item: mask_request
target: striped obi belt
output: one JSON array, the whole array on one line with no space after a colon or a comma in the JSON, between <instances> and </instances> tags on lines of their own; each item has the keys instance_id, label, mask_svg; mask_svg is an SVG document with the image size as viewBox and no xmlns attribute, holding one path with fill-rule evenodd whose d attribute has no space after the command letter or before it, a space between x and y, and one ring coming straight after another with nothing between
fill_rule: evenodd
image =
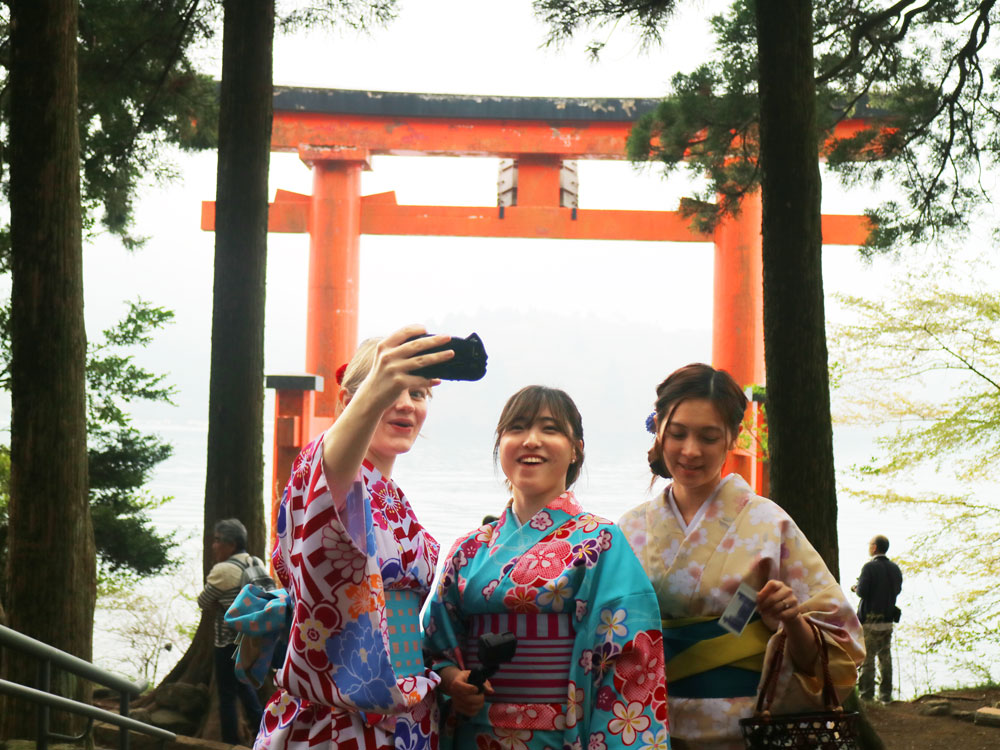
<instances>
[{"instance_id":1,"label":"striped obi belt","mask_svg":"<svg viewBox=\"0 0 1000 750\"><path fill-rule=\"evenodd\" d=\"M424 674L425 667L422 651L422 639L419 614L423 597L421 592L411 589L385 590L385 608L390 646L390 654L393 670L398 678Z\"/></svg>"},{"instance_id":2,"label":"striped obi belt","mask_svg":"<svg viewBox=\"0 0 1000 750\"><path fill-rule=\"evenodd\" d=\"M478 638L485 633L513 632L517 638L516 654L512 661L502 665L490 681L495 693L486 696L487 701L498 703L566 703L575 634L571 615L551 613L528 614L500 613L471 616L464 651L467 669L482 667L478 654Z\"/></svg>"},{"instance_id":3,"label":"striped obi belt","mask_svg":"<svg viewBox=\"0 0 1000 750\"><path fill-rule=\"evenodd\" d=\"M662 621L666 677L670 696L681 698L728 698L754 696L757 692L767 644L772 633L756 615L738 637L720 627L718 617L695 617Z\"/></svg>"}]
</instances>

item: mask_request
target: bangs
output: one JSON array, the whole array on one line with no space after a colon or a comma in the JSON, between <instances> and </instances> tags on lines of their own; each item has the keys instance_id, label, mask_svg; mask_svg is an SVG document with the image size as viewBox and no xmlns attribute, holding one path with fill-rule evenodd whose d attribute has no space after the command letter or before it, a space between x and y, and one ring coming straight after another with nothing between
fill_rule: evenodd
<instances>
[{"instance_id":1,"label":"bangs","mask_svg":"<svg viewBox=\"0 0 1000 750\"><path fill-rule=\"evenodd\" d=\"M542 411L547 410L555 422L556 428L563 434L573 440L572 430L573 418L564 400L559 397L561 391L541 386L529 386L522 389L509 399L499 420L496 432L498 438L516 423L531 425Z\"/></svg>"}]
</instances>

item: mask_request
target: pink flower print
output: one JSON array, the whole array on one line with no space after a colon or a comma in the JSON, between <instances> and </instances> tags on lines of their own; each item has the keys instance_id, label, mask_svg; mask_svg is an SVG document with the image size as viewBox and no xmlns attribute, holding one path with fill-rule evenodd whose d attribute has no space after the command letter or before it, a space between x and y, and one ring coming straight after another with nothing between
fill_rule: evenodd
<instances>
[{"instance_id":1,"label":"pink flower print","mask_svg":"<svg viewBox=\"0 0 1000 750\"><path fill-rule=\"evenodd\" d=\"M792 555L786 544L782 543L780 546L780 559L783 561L787 559Z\"/></svg>"},{"instance_id":2,"label":"pink flower print","mask_svg":"<svg viewBox=\"0 0 1000 750\"><path fill-rule=\"evenodd\" d=\"M590 735L588 743L587 750L607 750L607 746L605 740L606 735L602 732L595 732Z\"/></svg>"},{"instance_id":3,"label":"pink flower print","mask_svg":"<svg viewBox=\"0 0 1000 750\"><path fill-rule=\"evenodd\" d=\"M630 745L634 743L638 733L647 730L651 723L649 717L644 715L644 705L638 701L626 704L620 701L616 701L612 709L615 718L609 722L608 727L612 734L618 735L620 734L625 745Z\"/></svg>"},{"instance_id":4,"label":"pink flower print","mask_svg":"<svg viewBox=\"0 0 1000 750\"><path fill-rule=\"evenodd\" d=\"M487 584L481 591L483 598L488 600L492 595L499 584L499 579L494 579Z\"/></svg>"},{"instance_id":5,"label":"pink flower print","mask_svg":"<svg viewBox=\"0 0 1000 750\"><path fill-rule=\"evenodd\" d=\"M544 531L554 525L554 523L551 517L545 509L541 510L533 516L529 523L530 527L539 531Z\"/></svg>"},{"instance_id":6,"label":"pink flower print","mask_svg":"<svg viewBox=\"0 0 1000 750\"><path fill-rule=\"evenodd\" d=\"M594 652L589 649L583 650L579 659L578 664L583 670L585 674L590 674L593 668L594 658Z\"/></svg>"},{"instance_id":7,"label":"pink flower print","mask_svg":"<svg viewBox=\"0 0 1000 750\"><path fill-rule=\"evenodd\" d=\"M482 542L474 536L467 539L461 546L461 550L466 558L471 558L475 557L476 553L482 545Z\"/></svg>"},{"instance_id":8,"label":"pink flower print","mask_svg":"<svg viewBox=\"0 0 1000 750\"><path fill-rule=\"evenodd\" d=\"M539 580L546 581L554 579L560 575L566 567L571 558L571 545L561 539L544 544L537 544L522 555L511 573L511 578L515 583L524 584L534 583Z\"/></svg>"},{"instance_id":9,"label":"pink flower print","mask_svg":"<svg viewBox=\"0 0 1000 750\"><path fill-rule=\"evenodd\" d=\"M708 538L707 532L703 526L700 526L691 532L688 536L686 541L692 546L699 546L705 544Z\"/></svg>"},{"instance_id":10,"label":"pink flower print","mask_svg":"<svg viewBox=\"0 0 1000 750\"><path fill-rule=\"evenodd\" d=\"M382 479L370 485L369 492L372 498L372 505L383 513L388 521L392 524L398 524L405 513L401 502L391 486L387 485Z\"/></svg>"},{"instance_id":11,"label":"pink flower print","mask_svg":"<svg viewBox=\"0 0 1000 750\"><path fill-rule=\"evenodd\" d=\"M664 681L664 661L661 632L639 632L634 640L625 645L615 664L614 683L619 692L630 702L635 701L646 704L654 689Z\"/></svg>"},{"instance_id":12,"label":"pink flower print","mask_svg":"<svg viewBox=\"0 0 1000 750\"><path fill-rule=\"evenodd\" d=\"M328 638L340 629L340 613L328 604L319 604L310 612L308 606L299 601L296 606L295 625L292 629L292 641L294 650L302 655L310 666L318 671L327 671L330 667L325 648Z\"/></svg>"},{"instance_id":13,"label":"pink flower print","mask_svg":"<svg viewBox=\"0 0 1000 750\"><path fill-rule=\"evenodd\" d=\"M727 552L731 552L735 545L735 537L730 534L725 537L721 543L720 548Z\"/></svg>"},{"instance_id":14,"label":"pink flower print","mask_svg":"<svg viewBox=\"0 0 1000 750\"><path fill-rule=\"evenodd\" d=\"M615 694L612 688L608 685L604 685L598 690L595 701L596 707L602 710L610 712L615 702Z\"/></svg>"},{"instance_id":15,"label":"pink flower print","mask_svg":"<svg viewBox=\"0 0 1000 750\"><path fill-rule=\"evenodd\" d=\"M267 706L264 713L264 726L268 733L272 733L275 729L287 725L298 709L298 701L282 689L271 701Z\"/></svg>"},{"instance_id":16,"label":"pink flower print","mask_svg":"<svg viewBox=\"0 0 1000 750\"><path fill-rule=\"evenodd\" d=\"M602 529L598 536L598 539L600 543L601 549L605 551L611 548L612 544L612 533L606 529Z\"/></svg>"},{"instance_id":17,"label":"pink flower print","mask_svg":"<svg viewBox=\"0 0 1000 750\"><path fill-rule=\"evenodd\" d=\"M505 593L503 601L504 606L510 610L517 613L536 613L540 610L535 602L538 591L536 588L527 586L516 586Z\"/></svg>"},{"instance_id":18,"label":"pink flower print","mask_svg":"<svg viewBox=\"0 0 1000 750\"><path fill-rule=\"evenodd\" d=\"M576 600L575 603L576 619L579 623L586 615L588 611L588 603L584 600Z\"/></svg>"},{"instance_id":19,"label":"pink flower print","mask_svg":"<svg viewBox=\"0 0 1000 750\"><path fill-rule=\"evenodd\" d=\"M566 491L549 503L547 507L557 510L563 511L572 516L577 515L583 511L582 507L576 499L574 494L570 491Z\"/></svg>"}]
</instances>

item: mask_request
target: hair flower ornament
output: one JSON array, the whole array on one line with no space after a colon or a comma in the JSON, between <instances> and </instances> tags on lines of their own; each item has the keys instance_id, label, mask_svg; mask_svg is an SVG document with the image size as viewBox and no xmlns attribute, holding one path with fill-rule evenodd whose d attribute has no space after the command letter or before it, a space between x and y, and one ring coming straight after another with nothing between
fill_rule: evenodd
<instances>
[{"instance_id":1,"label":"hair flower ornament","mask_svg":"<svg viewBox=\"0 0 1000 750\"><path fill-rule=\"evenodd\" d=\"M654 410L646 419L645 424L646 430L650 433L656 435L656 419L655 421L656 414Z\"/></svg>"},{"instance_id":2,"label":"hair flower ornament","mask_svg":"<svg viewBox=\"0 0 1000 750\"><path fill-rule=\"evenodd\" d=\"M349 364L345 363L338 367L335 373L335 378L336 382L339 386L343 385L343 379L348 365Z\"/></svg>"}]
</instances>

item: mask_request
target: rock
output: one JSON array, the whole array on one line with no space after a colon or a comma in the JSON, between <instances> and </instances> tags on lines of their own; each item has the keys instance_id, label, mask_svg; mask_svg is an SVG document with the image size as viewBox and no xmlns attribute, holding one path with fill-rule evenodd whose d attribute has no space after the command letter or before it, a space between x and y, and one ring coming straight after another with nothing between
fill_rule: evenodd
<instances>
[{"instance_id":1,"label":"rock","mask_svg":"<svg viewBox=\"0 0 1000 750\"><path fill-rule=\"evenodd\" d=\"M151 723L151 711L147 708L137 708L133 709L130 709L128 717L146 723Z\"/></svg>"},{"instance_id":2,"label":"rock","mask_svg":"<svg viewBox=\"0 0 1000 750\"><path fill-rule=\"evenodd\" d=\"M158 706L178 711L192 718L198 718L203 714L209 704L209 696L206 685L177 682L161 686L157 690L155 699Z\"/></svg>"},{"instance_id":3,"label":"rock","mask_svg":"<svg viewBox=\"0 0 1000 750\"><path fill-rule=\"evenodd\" d=\"M979 725L988 726L1000 727L1000 708L982 707L975 712L975 724Z\"/></svg>"},{"instance_id":4,"label":"rock","mask_svg":"<svg viewBox=\"0 0 1000 750\"><path fill-rule=\"evenodd\" d=\"M167 730L176 734L189 735L193 734L197 730L196 722L179 712L174 710L160 707L150 713L150 722L154 725Z\"/></svg>"},{"instance_id":5,"label":"rock","mask_svg":"<svg viewBox=\"0 0 1000 750\"><path fill-rule=\"evenodd\" d=\"M949 701L945 700L930 700L920 704L918 710L919 714L927 716L945 716L951 714L951 705Z\"/></svg>"},{"instance_id":6,"label":"rock","mask_svg":"<svg viewBox=\"0 0 1000 750\"><path fill-rule=\"evenodd\" d=\"M963 721L969 722L973 722L975 717L975 712L970 710L956 710L952 712L951 716L956 719Z\"/></svg>"}]
</instances>

